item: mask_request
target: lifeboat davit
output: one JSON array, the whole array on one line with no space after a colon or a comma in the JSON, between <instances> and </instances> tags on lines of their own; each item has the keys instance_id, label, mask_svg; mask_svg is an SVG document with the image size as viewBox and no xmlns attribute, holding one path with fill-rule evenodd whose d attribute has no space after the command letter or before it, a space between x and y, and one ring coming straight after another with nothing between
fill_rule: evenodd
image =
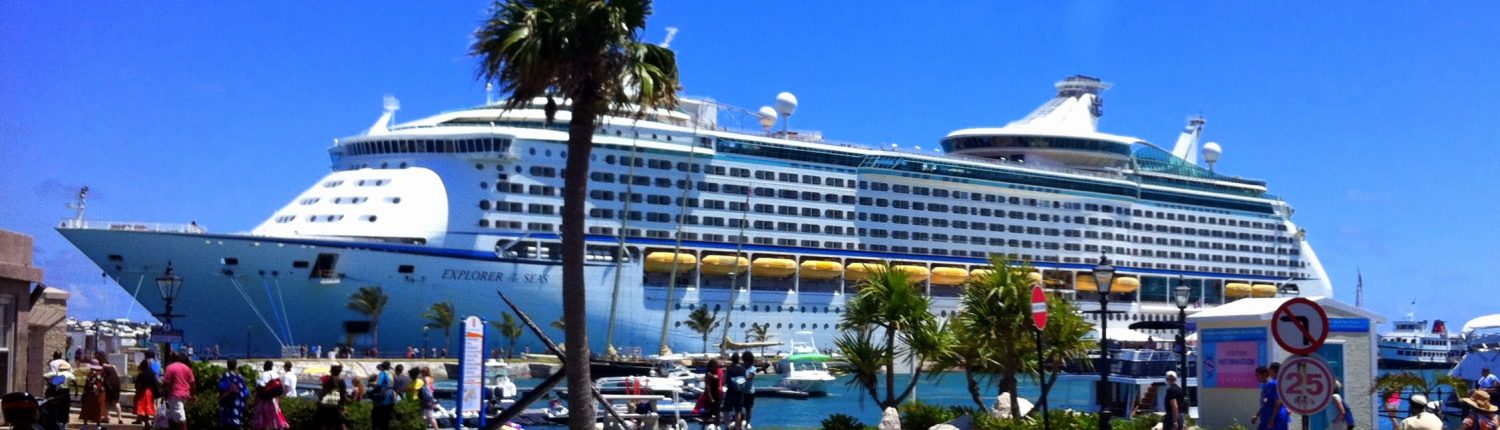
<instances>
[{"instance_id":1,"label":"lifeboat davit","mask_svg":"<svg viewBox=\"0 0 1500 430\"><path fill-rule=\"evenodd\" d=\"M696 257L690 254L683 253L663 252L653 252L648 254L645 259L644 268L646 272L657 273L671 273L675 268L678 273L683 273L694 269L698 261Z\"/></svg>"},{"instance_id":2,"label":"lifeboat davit","mask_svg":"<svg viewBox=\"0 0 1500 430\"><path fill-rule=\"evenodd\" d=\"M831 279L835 279L844 274L843 265L837 262L831 261L810 260L801 262L799 275L803 278L820 280Z\"/></svg>"},{"instance_id":3,"label":"lifeboat davit","mask_svg":"<svg viewBox=\"0 0 1500 430\"><path fill-rule=\"evenodd\" d=\"M797 272L798 265L794 260L782 258L757 258L752 263L752 267L751 272L753 276L762 277L787 277Z\"/></svg>"},{"instance_id":4,"label":"lifeboat davit","mask_svg":"<svg viewBox=\"0 0 1500 430\"><path fill-rule=\"evenodd\" d=\"M1266 284L1256 284L1252 286L1251 297L1260 298L1271 298L1276 296L1278 292L1278 288L1274 285Z\"/></svg>"},{"instance_id":5,"label":"lifeboat davit","mask_svg":"<svg viewBox=\"0 0 1500 430\"><path fill-rule=\"evenodd\" d=\"M931 270L931 283L937 285L958 285L965 281L969 277L969 273L966 269L951 267L936 267Z\"/></svg>"},{"instance_id":6,"label":"lifeboat davit","mask_svg":"<svg viewBox=\"0 0 1500 430\"><path fill-rule=\"evenodd\" d=\"M1225 294L1227 298L1236 299L1250 297L1252 294L1252 285L1245 283L1229 283L1225 285Z\"/></svg>"},{"instance_id":7,"label":"lifeboat davit","mask_svg":"<svg viewBox=\"0 0 1500 430\"><path fill-rule=\"evenodd\" d=\"M750 259L743 257L739 257L727 255L710 255L702 257L699 270L702 274L709 275L722 275L745 274L750 268Z\"/></svg>"}]
</instances>

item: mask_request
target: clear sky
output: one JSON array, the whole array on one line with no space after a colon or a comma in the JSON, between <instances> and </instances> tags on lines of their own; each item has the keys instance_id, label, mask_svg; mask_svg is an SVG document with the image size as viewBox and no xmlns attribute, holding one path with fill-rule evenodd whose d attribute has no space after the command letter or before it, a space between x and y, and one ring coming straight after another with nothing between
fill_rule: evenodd
<instances>
[{"instance_id":1,"label":"clear sky","mask_svg":"<svg viewBox=\"0 0 1500 430\"><path fill-rule=\"evenodd\" d=\"M1416 301L1418 318L1462 321L1498 310L1495 290L1497 188L1492 158L1500 125L1493 105L1500 91L1496 3L1344 2L933 2L665 1L658 4L645 38L660 42L668 25L681 29L675 41L685 93L751 108L769 104L779 91L792 91L802 102L792 124L843 141L928 147L955 128L1004 125L1052 96L1051 83L1073 73L1091 74L1110 82L1101 130L1170 145L1190 114L1207 116L1206 138L1224 145L1219 172L1269 180L1272 192L1290 201L1333 280L1339 299L1353 302L1357 271L1364 271L1366 307L1397 319ZM466 47L488 4L480 2L102 2L0 1L0 227L36 236L36 257L50 284L75 291L74 309L81 317L144 315L50 226L71 214L64 206L81 184L94 189L88 214L91 219L200 223L215 231L248 231L328 171L327 148L333 139L357 134L376 120L385 93L401 98L401 120L479 104L485 98Z\"/></svg>"}]
</instances>

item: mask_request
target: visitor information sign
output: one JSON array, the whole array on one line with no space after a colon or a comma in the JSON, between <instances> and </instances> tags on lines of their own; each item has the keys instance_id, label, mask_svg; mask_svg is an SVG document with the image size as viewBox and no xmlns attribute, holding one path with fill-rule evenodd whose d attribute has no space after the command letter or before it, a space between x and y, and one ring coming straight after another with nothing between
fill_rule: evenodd
<instances>
[{"instance_id":1,"label":"visitor information sign","mask_svg":"<svg viewBox=\"0 0 1500 430\"><path fill-rule=\"evenodd\" d=\"M461 397L459 405L461 412L477 412L481 410L481 404L483 380L482 373L484 356L483 352L484 334L484 327L483 320L476 316L467 316L463 322L463 340L460 375Z\"/></svg>"}]
</instances>

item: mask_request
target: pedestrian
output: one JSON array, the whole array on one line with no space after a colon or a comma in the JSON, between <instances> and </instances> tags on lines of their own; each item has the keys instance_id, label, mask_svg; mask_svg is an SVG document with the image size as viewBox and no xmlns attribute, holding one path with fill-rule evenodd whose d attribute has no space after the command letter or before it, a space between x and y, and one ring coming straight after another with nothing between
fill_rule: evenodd
<instances>
[{"instance_id":1,"label":"pedestrian","mask_svg":"<svg viewBox=\"0 0 1500 430\"><path fill-rule=\"evenodd\" d=\"M122 380L118 368L108 361L108 355L101 351L95 352L95 358L100 364L102 368L102 376L104 384L106 409L104 419L105 424L109 421L108 410L113 409L115 413L116 424L123 424L123 409L120 401L122 389Z\"/></svg>"},{"instance_id":2,"label":"pedestrian","mask_svg":"<svg viewBox=\"0 0 1500 430\"><path fill-rule=\"evenodd\" d=\"M704 424L703 428L706 430L720 421L720 413L723 401L723 370L717 358L713 358L708 361L704 379L703 392L700 396L693 411L698 414Z\"/></svg>"},{"instance_id":3,"label":"pedestrian","mask_svg":"<svg viewBox=\"0 0 1500 430\"><path fill-rule=\"evenodd\" d=\"M437 417L439 414L439 407L438 402L435 397L435 393L430 369L426 367L420 367L420 378L414 382L421 408L422 414L422 418L428 422L429 428L435 429L439 428L437 424Z\"/></svg>"},{"instance_id":4,"label":"pedestrian","mask_svg":"<svg viewBox=\"0 0 1500 430\"><path fill-rule=\"evenodd\" d=\"M194 348L191 343L185 346L185 352L187 356L187 359L191 361L196 359L195 355Z\"/></svg>"},{"instance_id":5,"label":"pedestrian","mask_svg":"<svg viewBox=\"0 0 1500 430\"><path fill-rule=\"evenodd\" d=\"M377 374L372 377L369 384L368 398L372 401L371 418L371 430L389 430L396 402L395 387L395 382L391 372L391 362L383 361L377 367Z\"/></svg>"},{"instance_id":6,"label":"pedestrian","mask_svg":"<svg viewBox=\"0 0 1500 430\"><path fill-rule=\"evenodd\" d=\"M1252 425L1256 425L1258 430L1286 430L1289 423L1289 418L1277 390L1277 382L1271 377L1273 370L1266 367L1256 367L1255 372L1258 380L1261 384L1260 389L1260 405L1256 415L1251 420ZM1272 368L1279 368L1279 363L1272 363Z\"/></svg>"},{"instance_id":7,"label":"pedestrian","mask_svg":"<svg viewBox=\"0 0 1500 430\"><path fill-rule=\"evenodd\" d=\"M257 376L255 387L258 390L265 388L271 381L279 379L274 362L270 360L265 360L262 366L262 370Z\"/></svg>"},{"instance_id":8,"label":"pedestrian","mask_svg":"<svg viewBox=\"0 0 1500 430\"><path fill-rule=\"evenodd\" d=\"M348 387L342 376L342 366L336 363L329 368L330 373L322 378L317 409L314 418L317 428L324 430L343 430L344 422L344 406L348 400Z\"/></svg>"},{"instance_id":9,"label":"pedestrian","mask_svg":"<svg viewBox=\"0 0 1500 430\"><path fill-rule=\"evenodd\" d=\"M64 361L59 365L58 370L44 375L47 383L44 393L46 400L41 413L47 416L60 428L66 428L70 418L70 411L72 404L72 399L69 387L75 378L72 367L68 362Z\"/></svg>"},{"instance_id":10,"label":"pedestrian","mask_svg":"<svg viewBox=\"0 0 1500 430\"><path fill-rule=\"evenodd\" d=\"M405 357L407 359L411 359L415 358L415 354L414 350L411 346L407 346L406 348Z\"/></svg>"},{"instance_id":11,"label":"pedestrian","mask_svg":"<svg viewBox=\"0 0 1500 430\"><path fill-rule=\"evenodd\" d=\"M321 345L314 345L311 352L313 358L321 358Z\"/></svg>"},{"instance_id":12,"label":"pedestrian","mask_svg":"<svg viewBox=\"0 0 1500 430\"><path fill-rule=\"evenodd\" d=\"M57 372L61 366L67 364L67 360L64 359L61 351L55 351L52 355L52 360L48 364L48 372Z\"/></svg>"},{"instance_id":13,"label":"pedestrian","mask_svg":"<svg viewBox=\"0 0 1500 430\"><path fill-rule=\"evenodd\" d=\"M1461 430L1495 430L1500 427L1500 418L1496 415L1497 407L1490 402L1491 398L1488 392L1475 389L1468 398L1460 399L1467 408L1466 415L1462 423Z\"/></svg>"},{"instance_id":14,"label":"pedestrian","mask_svg":"<svg viewBox=\"0 0 1500 430\"><path fill-rule=\"evenodd\" d=\"M152 368L150 358L145 358L139 363L136 376L133 381L135 388L135 404L134 409L137 416L135 424L143 425L146 429L151 429L155 423L156 407L155 400L160 397L159 378L157 374Z\"/></svg>"},{"instance_id":15,"label":"pedestrian","mask_svg":"<svg viewBox=\"0 0 1500 430\"><path fill-rule=\"evenodd\" d=\"M1342 383L1336 380L1333 380L1334 390L1330 400L1330 404L1334 413L1328 427L1329 430L1353 430L1355 427L1355 421L1353 412L1349 407L1342 394Z\"/></svg>"},{"instance_id":16,"label":"pedestrian","mask_svg":"<svg viewBox=\"0 0 1500 430\"><path fill-rule=\"evenodd\" d=\"M191 390L196 380L190 367L191 361L185 353L176 353L169 357L170 362L163 371L162 385L165 396L163 405L165 409L169 430L188 430L188 425L185 407L185 403L191 396Z\"/></svg>"},{"instance_id":17,"label":"pedestrian","mask_svg":"<svg viewBox=\"0 0 1500 430\"><path fill-rule=\"evenodd\" d=\"M740 415L745 387L748 378L746 368L741 362L740 356L736 354L730 354L730 366L725 370L723 382L726 387L721 412L723 414L721 426L722 430L733 430L739 428L740 420Z\"/></svg>"},{"instance_id":18,"label":"pedestrian","mask_svg":"<svg viewBox=\"0 0 1500 430\"><path fill-rule=\"evenodd\" d=\"M279 399L286 394L285 386L280 378L272 378L256 390L256 400L251 416L252 430L283 430L290 427L280 407ZM268 360L267 365L272 365ZM267 370L272 373L275 370Z\"/></svg>"},{"instance_id":19,"label":"pedestrian","mask_svg":"<svg viewBox=\"0 0 1500 430\"><path fill-rule=\"evenodd\" d=\"M1500 396L1500 378L1491 373L1491 369L1486 367L1481 369L1481 376L1477 382L1478 389L1485 391L1493 398Z\"/></svg>"},{"instance_id":20,"label":"pedestrian","mask_svg":"<svg viewBox=\"0 0 1500 430\"><path fill-rule=\"evenodd\" d=\"M243 428L246 422L245 417L245 412L249 395L248 384L240 373L236 359L228 359L227 364L227 369L217 382L218 394L218 424L222 430L234 430Z\"/></svg>"},{"instance_id":21,"label":"pedestrian","mask_svg":"<svg viewBox=\"0 0 1500 430\"><path fill-rule=\"evenodd\" d=\"M751 429L751 418L756 396L755 379L760 372L756 364L754 354L748 351L741 352L741 360L745 366L747 371L747 380L745 389L742 393L741 407L742 415L742 430L747 430Z\"/></svg>"},{"instance_id":22,"label":"pedestrian","mask_svg":"<svg viewBox=\"0 0 1500 430\"><path fill-rule=\"evenodd\" d=\"M288 361L284 361L279 377L284 392L283 397L297 397L298 393L297 386L298 382L298 378L294 370L292 362Z\"/></svg>"},{"instance_id":23,"label":"pedestrian","mask_svg":"<svg viewBox=\"0 0 1500 430\"><path fill-rule=\"evenodd\" d=\"M412 378L408 375L407 375L403 364L396 364L393 371L393 384L398 401L409 393Z\"/></svg>"},{"instance_id":24,"label":"pedestrian","mask_svg":"<svg viewBox=\"0 0 1500 430\"><path fill-rule=\"evenodd\" d=\"M82 425L81 429L85 430L89 429L89 422L94 422L97 427L101 427L107 419L108 410L103 373L103 368L97 360L91 360L88 366L88 373L84 383L79 416Z\"/></svg>"},{"instance_id":25,"label":"pedestrian","mask_svg":"<svg viewBox=\"0 0 1500 430\"><path fill-rule=\"evenodd\" d=\"M1415 394L1410 397L1409 408L1411 416L1406 418L1395 424L1395 430L1443 430L1443 421L1430 410L1428 399L1423 395L1419 394ZM1395 421L1394 416L1391 420Z\"/></svg>"},{"instance_id":26,"label":"pedestrian","mask_svg":"<svg viewBox=\"0 0 1500 430\"><path fill-rule=\"evenodd\" d=\"M1163 418L1162 425L1162 430L1184 430L1187 428L1183 419L1185 415L1186 397L1182 387L1178 383L1178 374L1174 371L1168 371L1165 376L1168 387L1164 399L1164 409L1166 413Z\"/></svg>"}]
</instances>

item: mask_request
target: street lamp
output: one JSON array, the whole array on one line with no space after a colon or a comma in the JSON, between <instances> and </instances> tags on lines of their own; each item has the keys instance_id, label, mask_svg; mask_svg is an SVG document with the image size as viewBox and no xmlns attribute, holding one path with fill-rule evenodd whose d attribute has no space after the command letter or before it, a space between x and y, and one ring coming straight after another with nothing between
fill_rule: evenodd
<instances>
[{"instance_id":1,"label":"street lamp","mask_svg":"<svg viewBox=\"0 0 1500 430\"><path fill-rule=\"evenodd\" d=\"M417 355L420 357L427 357L426 354L427 354L429 345L428 340L428 332L430 327L425 325L422 327L423 337L423 345L422 350L420 354Z\"/></svg>"},{"instance_id":2,"label":"street lamp","mask_svg":"<svg viewBox=\"0 0 1500 430\"><path fill-rule=\"evenodd\" d=\"M1112 401L1112 393L1109 386L1108 377L1110 370L1110 359L1108 348L1107 328L1108 324L1108 302L1115 270L1105 255L1101 254L1098 265L1094 266L1093 273L1099 295L1100 339L1100 349L1102 362L1100 366L1099 399L1100 403L1099 420L1099 430L1111 430L1109 405Z\"/></svg>"},{"instance_id":3,"label":"street lamp","mask_svg":"<svg viewBox=\"0 0 1500 430\"><path fill-rule=\"evenodd\" d=\"M171 336L175 329L173 319L176 315L173 311L173 304L179 293L183 282L182 278L174 274L171 262L169 261L164 273L155 279L165 306L165 312L154 316L162 317L163 327L163 336ZM163 342L162 348L163 360L168 359L171 351L171 341Z\"/></svg>"},{"instance_id":4,"label":"street lamp","mask_svg":"<svg viewBox=\"0 0 1500 430\"><path fill-rule=\"evenodd\" d=\"M1179 277L1179 282L1175 289L1174 301L1179 311L1179 331L1177 338L1178 351L1180 355L1180 370L1182 385L1186 391L1188 373L1186 330L1186 316L1185 311L1189 304L1190 298L1190 289L1186 286L1185 281L1182 277Z\"/></svg>"}]
</instances>

